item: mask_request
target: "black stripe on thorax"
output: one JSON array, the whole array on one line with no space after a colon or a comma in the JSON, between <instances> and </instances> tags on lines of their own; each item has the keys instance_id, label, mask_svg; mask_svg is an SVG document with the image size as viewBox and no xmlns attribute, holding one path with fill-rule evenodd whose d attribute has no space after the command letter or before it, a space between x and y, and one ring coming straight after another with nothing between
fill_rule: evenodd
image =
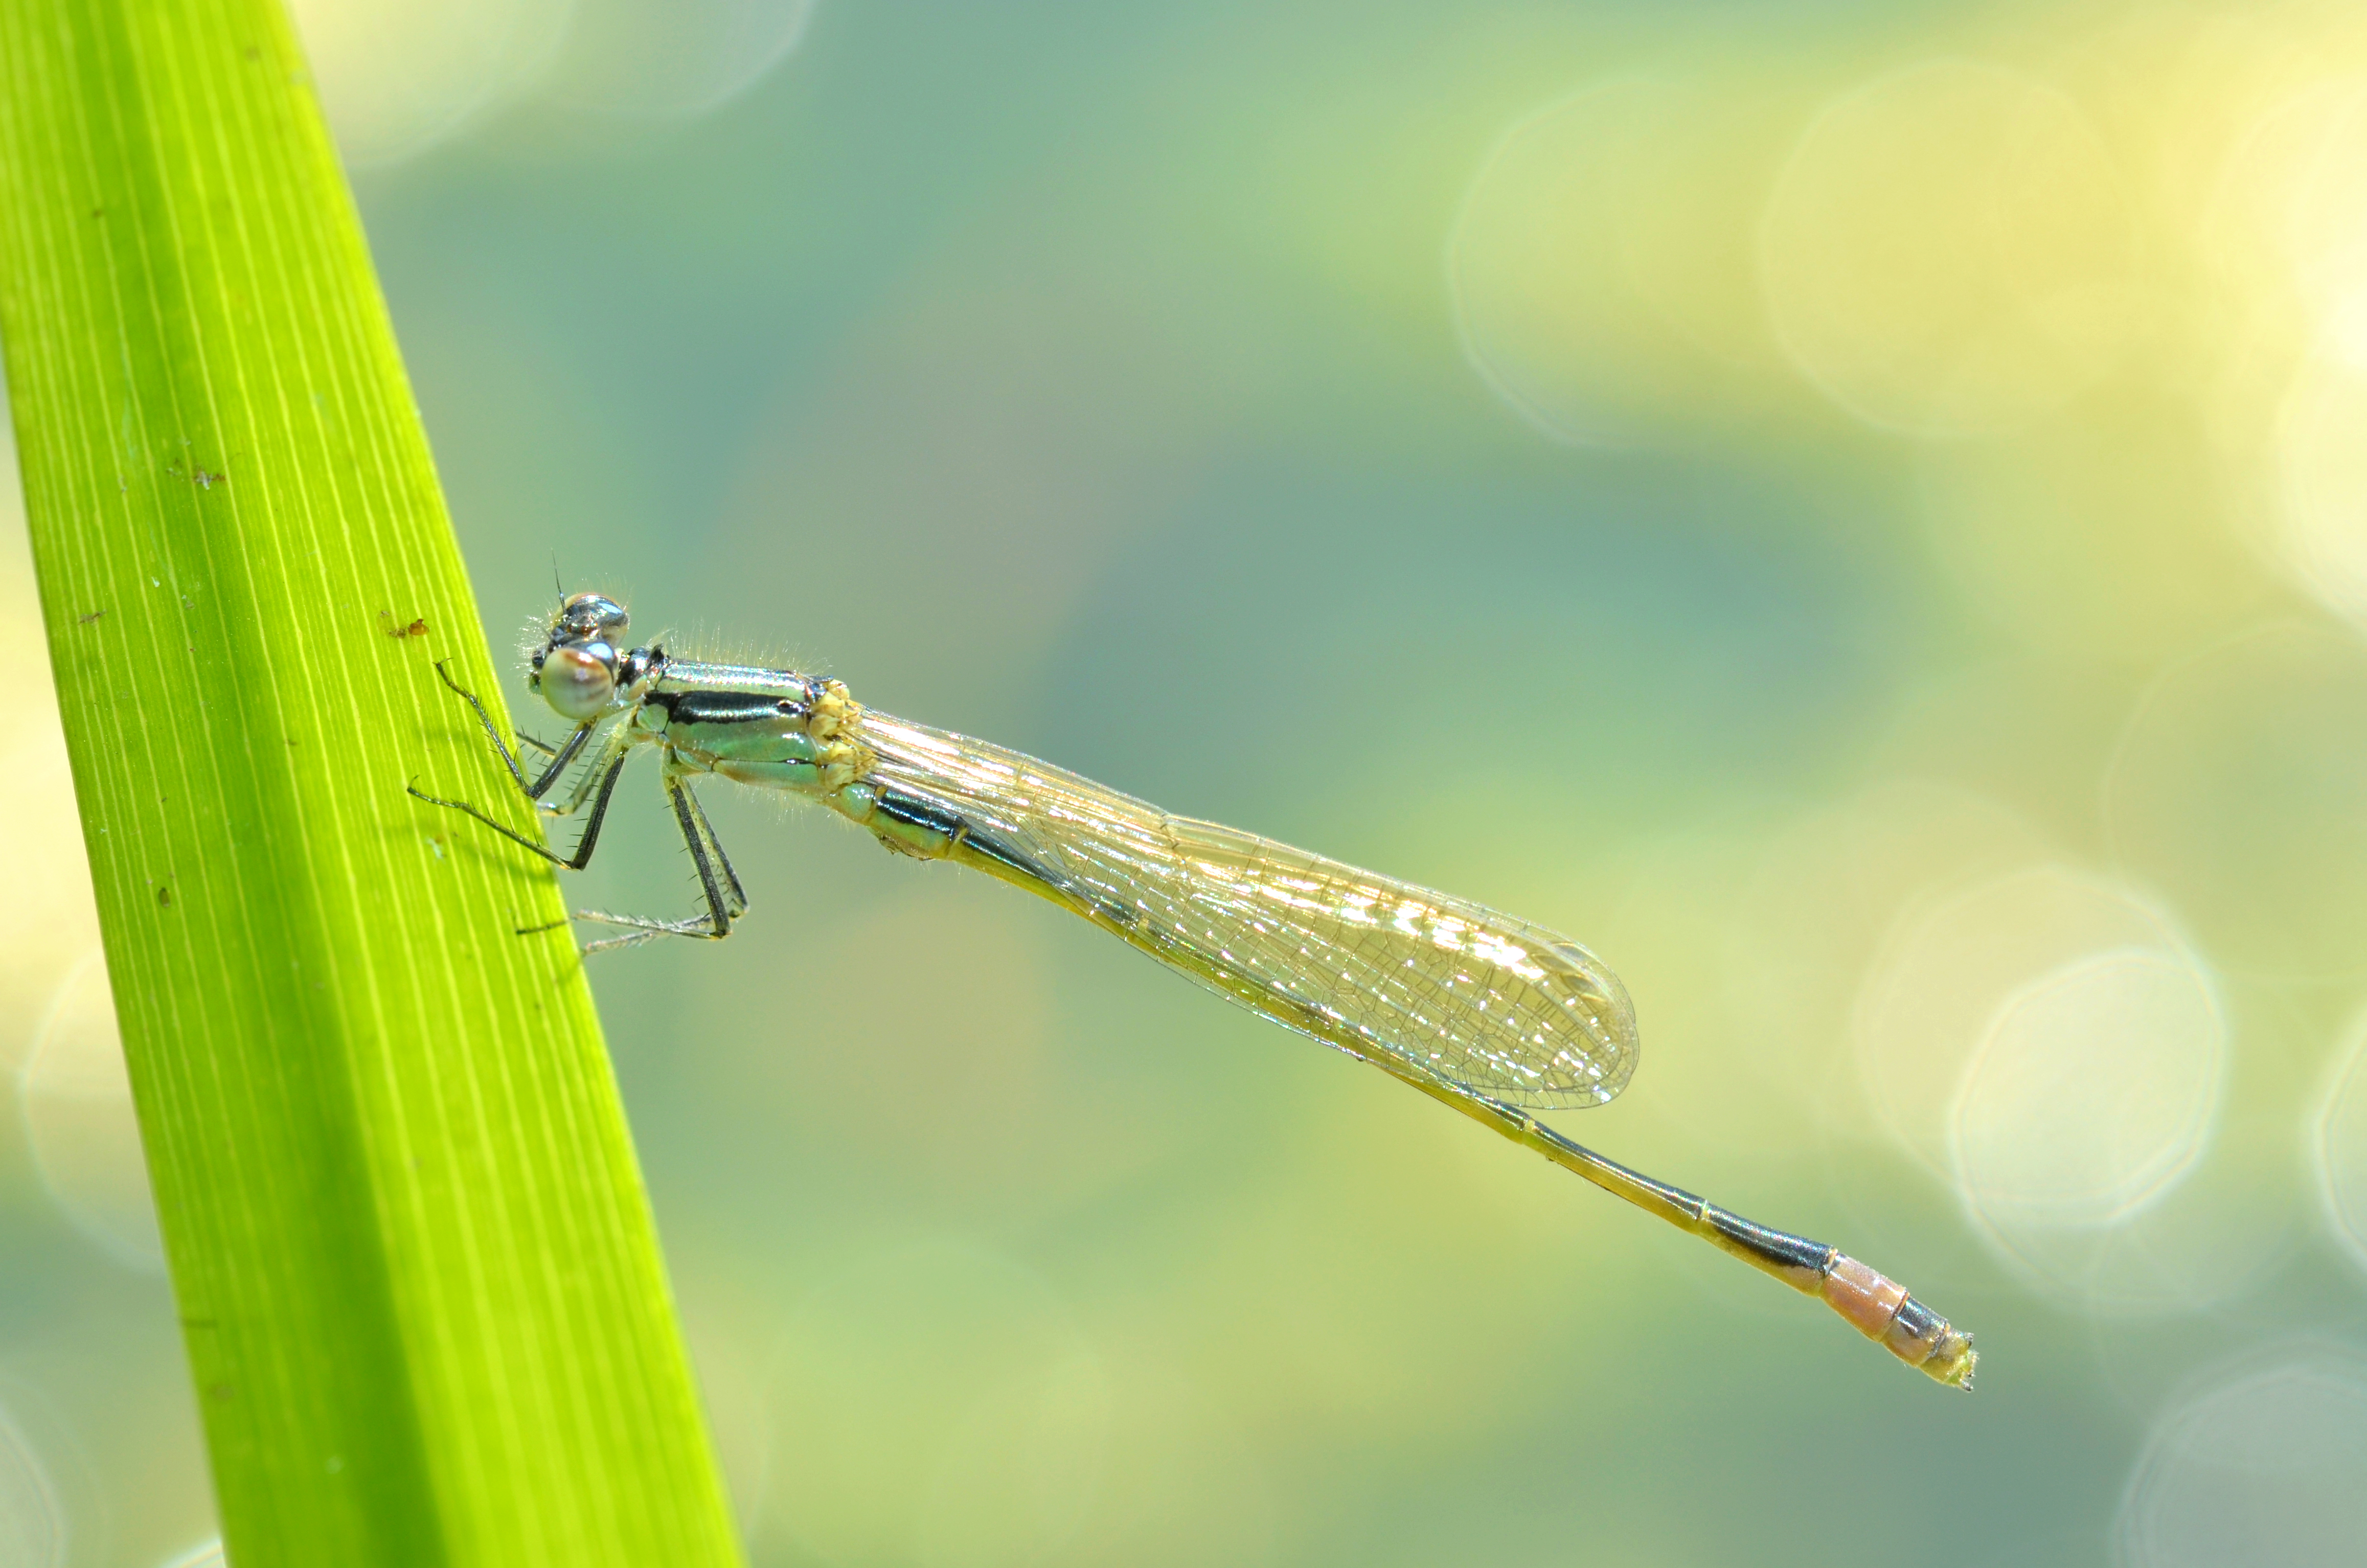
<instances>
[{"instance_id":1,"label":"black stripe on thorax","mask_svg":"<svg viewBox=\"0 0 2367 1568\"><path fill-rule=\"evenodd\" d=\"M662 708L673 723L721 725L776 722L783 718L801 718L808 712L808 705L792 698L765 692L680 691L651 693L645 700L651 705Z\"/></svg>"}]
</instances>

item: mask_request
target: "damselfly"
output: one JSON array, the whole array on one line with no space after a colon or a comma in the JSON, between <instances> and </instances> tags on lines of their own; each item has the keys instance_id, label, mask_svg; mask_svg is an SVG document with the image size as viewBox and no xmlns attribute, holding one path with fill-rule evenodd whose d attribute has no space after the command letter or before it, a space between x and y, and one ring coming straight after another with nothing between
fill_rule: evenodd
<instances>
[{"instance_id":1,"label":"damselfly","mask_svg":"<svg viewBox=\"0 0 2367 1568\"><path fill-rule=\"evenodd\" d=\"M723 938L749 903L691 784L706 775L812 799L863 827L899 854L966 865L1058 903L1220 995L1384 1071L1603 1187L1829 1304L1870 1337L1942 1383L1969 1389L1976 1358L1968 1336L1878 1273L1826 1244L1767 1228L1595 1154L1538 1121L1534 1111L1603 1105L1626 1085L1639 1051L1633 1010L1622 983L1588 949L1557 934L1479 906L1210 823L1178 817L1017 753L862 707L840 681L798 672L686 661L656 645L626 647L627 610L602 595L567 597L531 653L527 683L572 730L557 746L524 736L513 753L481 700L438 672L474 710L517 787L549 818L586 813L575 847L564 856L466 802L410 791L424 801L463 812L550 862L579 870L590 861L620 772L638 747L657 748L663 788L704 891L705 911L675 921L583 911L578 917L623 931L586 946L585 953L670 937ZM576 783L554 800L554 790L579 761ZM524 747L543 758L529 778Z\"/></svg>"}]
</instances>

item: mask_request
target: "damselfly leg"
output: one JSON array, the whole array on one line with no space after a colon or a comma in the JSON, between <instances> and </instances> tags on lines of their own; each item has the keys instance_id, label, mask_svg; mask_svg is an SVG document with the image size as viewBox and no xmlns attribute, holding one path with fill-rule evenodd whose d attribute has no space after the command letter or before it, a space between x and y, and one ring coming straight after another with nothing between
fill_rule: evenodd
<instances>
[{"instance_id":1,"label":"damselfly leg","mask_svg":"<svg viewBox=\"0 0 2367 1568\"><path fill-rule=\"evenodd\" d=\"M669 767L663 783L691 856L708 904L708 914L671 922L583 909L577 918L631 928L627 935L596 940L583 947L584 955L630 947L668 935L719 940L729 934L733 921L745 914L748 905L742 886L694 791L678 773Z\"/></svg>"},{"instance_id":2,"label":"damselfly leg","mask_svg":"<svg viewBox=\"0 0 2367 1568\"><path fill-rule=\"evenodd\" d=\"M521 757L507 745L479 697L452 680L446 662L440 661L434 666L446 686L470 705L498 756L528 800L539 802L583 749L595 726L588 723L579 726L561 747L555 748L521 732L519 740L546 753L551 758L542 773L530 784L521 765Z\"/></svg>"},{"instance_id":3,"label":"damselfly leg","mask_svg":"<svg viewBox=\"0 0 2367 1568\"><path fill-rule=\"evenodd\" d=\"M565 800L554 803L544 799L583 751L598 722L583 722L559 747L520 732L518 754L511 752L477 695L458 685L440 663L437 669L447 687L470 703L497 754L527 799L546 817L569 817L589 801L590 812L573 850L565 856L503 824L471 803L433 796L408 783L406 791L424 801L462 812L552 864L572 870L584 869L595 851L610 801L637 740L629 724L612 730ZM697 796L670 760L663 781L701 884L708 910L705 915L670 921L584 910L575 917L633 928L632 934L586 944L584 953L633 946L665 934L719 940L748 908L744 890ZM529 781L519 756L529 746L550 757L541 773ZM519 928L518 935L532 935L554 929L560 923Z\"/></svg>"}]
</instances>

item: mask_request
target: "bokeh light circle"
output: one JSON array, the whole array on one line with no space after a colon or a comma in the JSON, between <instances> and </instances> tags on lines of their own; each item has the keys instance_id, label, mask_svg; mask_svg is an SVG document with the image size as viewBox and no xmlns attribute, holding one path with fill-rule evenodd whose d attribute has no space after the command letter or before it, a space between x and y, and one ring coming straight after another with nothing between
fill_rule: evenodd
<instances>
[{"instance_id":1,"label":"bokeh light circle","mask_svg":"<svg viewBox=\"0 0 2367 1568\"><path fill-rule=\"evenodd\" d=\"M1949 1129L1960 1189L1986 1221L2007 1234L2033 1226L2101 1227L2128 1216L2187 1172L2200 1153L2219 1097L2225 1065L2225 1028L2208 979L2192 961L2165 952L2140 949L2111 951L2078 960L2018 990L1999 1006L1960 1085Z\"/></svg>"},{"instance_id":2,"label":"bokeh light circle","mask_svg":"<svg viewBox=\"0 0 2367 1568\"><path fill-rule=\"evenodd\" d=\"M1481 162L1457 211L1445 249L1450 301L1465 357L1497 397L1556 441L1586 446L1663 445L1697 439L1703 429L1760 422L1796 397L1798 384L1768 326L1759 278L1758 218L1797 124L1797 103L1749 74L1678 78L1624 78L1596 83L1514 123Z\"/></svg>"},{"instance_id":3,"label":"bokeh light circle","mask_svg":"<svg viewBox=\"0 0 2367 1568\"><path fill-rule=\"evenodd\" d=\"M689 117L714 111L755 85L797 47L813 13L815 0L572 0L573 19L543 87L546 95L570 104L617 114L655 117Z\"/></svg>"},{"instance_id":4,"label":"bokeh light circle","mask_svg":"<svg viewBox=\"0 0 2367 1568\"><path fill-rule=\"evenodd\" d=\"M340 151L348 163L364 165L399 162L436 145L537 75L549 62L568 29L572 0L291 0L291 9Z\"/></svg>"},{"instance_id":5,"label":"bokeh light circle","mask_svg":"<svg viewBox=\"0 0 2367 1568\"><path fill-rule=\"evenodd\" d=\"M1950 1130L1961 1087L2001 1011L2027 988L2087 960L2132 950L2183 959L2185 950L2166 915L2133 893L2068 867L2044 864L2008 873L1929 902L1909 902L1863 976L1852 1020L1860 1077L1886 1126L1899 1143L1935 1174L1953 1179L1955 1173Z\"/></svg>"},{"instance_id":6,"label":"bokeh light circle","mask_svg":"<svg viewBox=\"0 0 2367 1568\"><path fill-rule=\"evenodd\" d=\"M2175 901L2214 957L2229 970L2268 977L2313 980L2367 969L2367 646L2328 630L2294 624L2275 626L2227 642L2171 666L2156 678L2125 727L2104 778L2105 822L2116 854L2125 869Z\"/></svg>"},{"instance_id":7,"label":"bokeh light circle","mask_svg":"<svg viewBox=\"0 0 2367 1568\"><path fill-rule=\"evenodd\" d=\"M1727 1016L1746 1030L1753 1047L1738 1058L1712 1057L1700 1070L1731 1083L1738 1074L1753 1084L1738 1126L1719 1131L1722 1138L1746 1137L1756 1127L1772 1148L1795 1143L1797 1132L1765 1129L1764 1106L1792 1104L1803 1116L1848 1116L1856 1100L1833 1082L1851 1074L1851 1019L1853 993L1904 901L1927 890L1971 885L2044 856L2044 842L2026 822L1992 799L1946 782L1904 775L1882 778L1795 819L1767 844L1747 882L1733 894L1711 898L1726 915L1721 970ZM1677 1072L1665 1051L1656 1059L1655 1074ZM1706 1083L1696 1098L1715 1097Z\"/></svg>"},{"instance_id":8,"label":"bokeh light circle","mask_svg":"<svg viewBox=\"0 0 2367 1568\"><path fill-rule=\"evenodd\" d=\"M2354 621L2367 621L2367 362L2356 362L2339 353L2322 350L2305 359L2279 409L2273 437L2278 484L2279 542L2285 567L2300 586L2330 608Z\"/></svg>"},{"instance_id":9,"label":"bokeh light circle","mask_svg":"<svg viewBox=\"0 0 2367 1568\"><path fill-rule=\"evenodd\" d=\"M67 1522L54 1484L29 1441L0 1409L0 1563L9 1568L59 1568L65 1562L68 1540Z\"/></svg>"},{"instance_id":10,"label":"bokeh light circle","mask_svg":"<svg viewBox=\"0 0 2367 1568\"><path fill-rule=\"evenodd\" d=\"M62 735L43 672L37 688L0 696L0 863L9 870L10 894L0 902L0 1070L22 1067L60 976L96 946L100 934ZM38 637L37 625L27 625L27 634ZM0 529L11 521L0 513Z\"/></svg>"},{"instance_id":11,"label":"bokeh light circle","mask_svg":"<svg viewBox=\"0 0 2367 1568\"><path fill-rule=\"evenodd\" d=\"M2367 1268L2367 1017L2353 1024L2350 1047L2336 1058L2316 1113L2309 1145L2328 1223L2361 1268Z\"/></svg>"},{"instance_id":12,"label":"bokeh light circle","mask_svg":"<svg viewBox=\"0 0 2367 1568\"><path fill-rule=\"evenodd\" d=\"M2259 1176L2253 1147L2225 1154L2220 1127L2231 1100L2232 1034L2215 979L2159 909L2130 890L2063 866L2035 866L1907 905L1865 974L1852 1023L1861 1080L1892 1137L1954 1190L1982 1240L2034 1290L2092 1312L2141 1315L2197 1309L2239 1290L2291 1242L2294 1194Z\"/></svg>"},{"instance_id":13,"label":"bokeh light circle","mask_svg":"<svg viewBox=\"0 0 2367 1568\"><path fill-rule=\"evenodd\" d=\"M22 1109L35 1165L44 1187L75 1227L118 1262L144 1272L162 1271L164 1255L103 957L95 949L63 976L40 1025L22 1075Z\"/></svg>"},{"instance_id":14,"label":"bokeh light circle","mask_svg":"<svg viewBox=\"0 0 2367 1568\"><path fill-rule=\"evenodd\" d=\"M2367 1367L2332 1351L2305 1351L2283 1361L2229 1378L2164 1415L2155 1426L2125 1490L2118 1520L2119 1556L2127 1568L2312 1568L2358 1561L2367 1536Z\"/></svg>"},{"instance_id":15,"label":"bokeh light circle","mask_svg":"<svg viewBox=\"0 0 2367 1568\"><path fill-rule=\"evenodd\" d=\"M2295 284L2318 321L2335 326L2367 296L2367 80L2356 76L2322 84L2300 97L2297 119L2308 136L2292 165L2293 177L2275 192L2283 198L2281 232ZM2343 333L2339 345L2354 353L2367 348L2367 340Z\"/></svg>"},{"instance_id":16,"label":"bokeh light circle","mask_svg":"<svg viewBox=\"0 0 2367 1568\"><path fill-rule=\"evenodd\" d=\"M1776 336L1798 369L1843 408L1877 426L1916 434L1956 436L2010 428L2057 405L2112 367L2133 333L2137 307L2135 228L2119 171L2078 107L2065 95L2020 74L1962 60L1938 60L1876 79L1829 105L1800 139L1769 200L1761 236L1761 278Z\"/></svg>"},{"instance_id":17,"label":"bokeh light circle","mask_svg":"<svg viewBox=\"0 0 2367 1568\"><path fill-rule=\"evenodd\" d=\"M1450 289L1467 356L1497 394L1547 435L1581 445L1625 445L1640 438L1647 425L1634 380L1650 362L1667 330L1628 285L1619 241L1622 222L1633 201L1638 165L1674 122L1681 99L1675 89L1656 81L1630 80L1596 85L1527 119L1507 134L1484 164L1459 212L1447 249Z\"/></svg>"}]
</instances>

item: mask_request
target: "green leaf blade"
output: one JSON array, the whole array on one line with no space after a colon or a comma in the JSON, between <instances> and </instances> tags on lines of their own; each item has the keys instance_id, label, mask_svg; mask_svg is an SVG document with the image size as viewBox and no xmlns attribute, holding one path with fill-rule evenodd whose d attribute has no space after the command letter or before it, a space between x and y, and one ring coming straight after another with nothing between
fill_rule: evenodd
<instances>
[{"instance_id":1,"label":"green leaf blade","mask_svg":"<svg viewBox=\"0 0 2367 1568\"><path fill-rule=\"evenodd\" d=\"M123 1034L231 1552L239 1563L729 1563L737 1553L590 995L566 937L511 935L562 914L549 876L409 799L405 779L495 806L508 788L432 660L482 694L498 687L360 233L284 17L255 0L84 5L0 4L0 312L45 617Z\"/></svg>"}]
</instances>

